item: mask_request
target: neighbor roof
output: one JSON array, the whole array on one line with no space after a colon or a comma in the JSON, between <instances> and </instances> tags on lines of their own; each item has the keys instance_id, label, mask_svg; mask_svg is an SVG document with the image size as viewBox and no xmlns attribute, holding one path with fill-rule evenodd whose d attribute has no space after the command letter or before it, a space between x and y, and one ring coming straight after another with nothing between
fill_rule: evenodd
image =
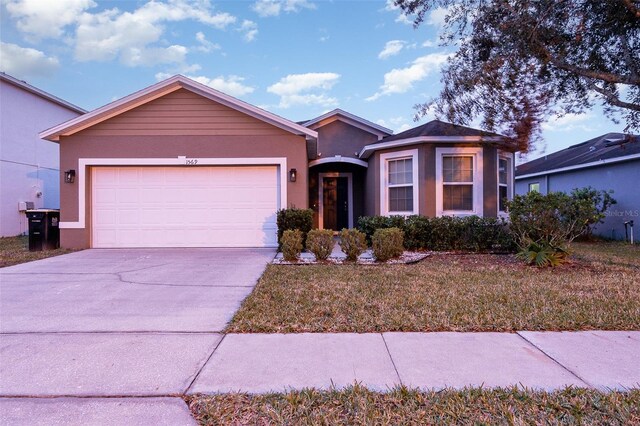
<instances>
[{"instance_id":1,"label":"neighbor roof","mask_svg":"<svg viewBox=\"0 0 640 426\"><path fill-rule=\"evenodd\" d=\"M376 142L365 146L358 155L362 158L368 158L373 151L389 148L421 143L456 142L454 143L465 142L475 143L482 142L506 143L510 140L506 137L495 133L480 130L445 122L438 120L434 120L427 123L394 135L387 136Z\"/></svg>"},{"instance_id":2,"label":"neighbor roof","mask_svg":"<svg viewBox=\"0 0 640 426\"><path fill-rule=\"evenodd\" d=\"M531 176L562 172L562 171L596 166L608 163L628 160L626 159L640 158L640 136L620 133L608 133L596 138L580 143L520 165L516 167L516 179Z\"/></svg>"},{"instance_id":3,"label":"neighbor roof","mask_svg":"<svg viewBox=\"0 0 640 426\"><path fill-rule=\"evenodd\" d=\"M86 113L87 111L73 104L46 92L25 82L3 72L0 72L0 80L4 81L47 100L77 113L82 114Z\"/></svg>"},{"instance_id":4,"label":"neighbor roof","mask_svg":"<svg viewBox=\"0 0 640 426\"><path fill-rule=\"evenodd\" d=\"M303 135L314 139L317 138L317 132L272 113L252 105L190 79L181 75L176 75L83 115L40 133L41 138L53 141L59 141L60 136L68 136L101 122L180 89L185 89L282 129L298 135Z\"/></svg>"}]
</instances>

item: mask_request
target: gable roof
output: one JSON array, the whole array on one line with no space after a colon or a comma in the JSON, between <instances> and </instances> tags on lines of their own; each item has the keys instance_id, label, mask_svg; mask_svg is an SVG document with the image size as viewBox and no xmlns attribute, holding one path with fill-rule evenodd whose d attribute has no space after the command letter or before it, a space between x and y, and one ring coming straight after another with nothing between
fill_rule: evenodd
<instances>
[{"instance_id":1,"label":"gable roof","mask_svg":"<svg viewBox=\"0 0 640 426\"><path fill-rule=\"evenodd\" d=\"M10 75L0 71L0 80L13 85L42 98L79 114L85 114L87 111L79 107L29 84Z\"/></svg>"},{"instance_id":2,"label":"gable roof","mask_svg":"<svg viewBox=\"0 0 640 426\"><path fill-rule=\"evenodd\" d=\"M396 147L420 143L449 142L455 143L464 142L474 143L483 142L490 142L506 144L509 139L505 136L468 127L454 124L437 120L432 121L397 134L385 137L378 141L368 145L363 148L359 155L362 158L367 158L376 150Z\"/></svg>"},{"instance_id":3,"label":"gable roof","mask_svg":"<svg viewBox=\"0 0 640 426\"><path fill-rule=\"evenodd\" d=\"M314 130L336 120L336 119L345 122L361 129L380 136L381 137L394 134L392 130L338 108L333 110L313 119L299 123Z\"/></svg>"},{"instance_id":4,"label":"gable roof","mask_svg":"<svg viewBox=\"0 0 640 426\"><path fill-rule=\"evenodd\" d=\"M180 89L185 89L243 113L292 133L314 139L317 139L317 132L272 113L235 98L212 88L180 75L176 75L167 79L99 108L40 133L41 138L53 141L59 141L60 136L68 136L101 122Z\"/></svg>"},{"instance_id":5,"label":"gable roof","mask_svg":"<svg viewBox=\"0 0 640 426\"><path fill-rule=\"evenodd\" d=\"M636 158L640 159L640 136L617 133L609 133L567 148L522 164L516 167L516 179L525 177L556 173L564 171L589 167Z\"/></svg>"}]
</instances>

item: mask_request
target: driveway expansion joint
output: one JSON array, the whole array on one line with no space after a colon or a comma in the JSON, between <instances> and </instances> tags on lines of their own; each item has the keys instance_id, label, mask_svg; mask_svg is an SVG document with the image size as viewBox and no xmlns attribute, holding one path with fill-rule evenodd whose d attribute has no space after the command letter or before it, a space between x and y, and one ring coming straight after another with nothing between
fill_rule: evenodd
<instances>
[{"instance_id":1,"label":"driveway expansion joint","mask_svg":"<svg viewBox=\"0 0 640 426\"><path fill-rule=\"evenodd\" d=\"M400 385L402 386L404 384L400 375L394 359L390 352L388 344L384 336L384 333L380 333L381 336L385 346L386 350L394 369L398 379Z\"/></svg>"},{"instance_id":2,"label":"driveway expansion joint","mask_svg":"<svg viewBox=\"0 0 640 426\"><path fill-rule=\"evenodd\" d=\"M223 332L222 337L218 343L214 348L211 353L206 359L202 366L198 370L191 381L182 394L182 396L186 396L189 391L193 386L196 381L217 350L225 339L227 334Z\"/></svg>"},{"instance_id":3,"label":"driveway expansion joint","mask_svg":"<svg viewBox=\"0 0 640 426\"><path fill-rule=\"evenodd\" d=\"M575 377L582 382L587 386L594 389L597 389L597 387L593 385L574 371L563 364L557 360L541 348L522 335L520 330L515 332L516 336L517 335L527 343L543 354L563 369Z\"/></svg>"}]
</instances>

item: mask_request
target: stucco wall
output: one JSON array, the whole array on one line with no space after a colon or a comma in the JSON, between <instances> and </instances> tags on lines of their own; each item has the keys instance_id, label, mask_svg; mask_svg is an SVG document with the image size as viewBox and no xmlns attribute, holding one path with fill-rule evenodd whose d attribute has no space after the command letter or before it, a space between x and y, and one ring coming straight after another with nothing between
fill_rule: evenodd
<instances>
[{"instance_id":1,"label":"stucco wall","mask_svg":"<svg viewBox=\"0 0 640 426\"><path fill-rule=\"evenodd\" d=\"M602 190L614 190L613 196L618 203L612 207L603 223L596 226L594 233L606 238L623 239L625 235L624 222L631 220L635 222L634 237L636 241L640 240L640 190L637 185L640 181L640 160L624 162L543 176L518 180L516 186L516 194L525 194L528 190L528 184L534 182L540 182L541 192L555 191L570 192L574 189L589 186Z\"/></svg>"},{"instance_id":2,"label":"stucco wall","mask_svg":"<svg viewBox=\"0 0 640 426\"><path fill-rule=\"evenodd\" d=\"M3 80L0 80L0 236L14 236L28 231L25 215L18 211L18 202L23 201L33 201L36 208L59 208L59 183L60 177L58 144L43 140L38 137L39 132L79 115L79 114Z\"/></svg>"},{"instance_id":3,"label":"stucco wall","mask_svg":"<svg viewBox=\"0 0 640 426\"><path fill-rule=\"evenodd\" d=\"M358 154L365 145L379 141L377 136L346 123L336 120L316 129L318 133L318 153L320 153L322 158L330 157L338 155L355 158L358 158Z\"/></svg>"},{"instance_id":4,"label":"stucco wall","mask_svg":"<svg viewBox=\"0 0 640 426\"><path fill-rule=\"evenodd\" d=\"M233 125L228 124L213 117L206 126L200 126L198 135L167 134L167 131L174 133L170 128L162 126L157 129L143 120L140 125L135 124L140 116L139 111L133 110L118 117L118 123L107 125L108 121L103 124L60 139L61 157L60 162L62 169L78 169L78 159L83 158L176 158L181 155L190 158L250 158L283 157L287 159L287 169L297 168L297 182L287 182L287 205L302 208L308 207L308 186L306 142L304 136L297 136L248 116L237 117L225 107L214 105L211 111L222 111L224 117L235 117ZM61 242L64 247L88 247L90 243L90 183L87 187L85 212L78 212L78 183L61 185L61 221L78 221L79 214L84 214L87 226L83 229L61 229ZM181 122L173 116L165 116L167 122ZM161 99L154 102L166 105L169 99ZM157 105L149 105L148 109L158 111ZM107 128L114 131L114 135L105 134ZM184 104L178 101L178 109ZM121 132L133 133L128 135Z\"/></svg>"}]
</instances>

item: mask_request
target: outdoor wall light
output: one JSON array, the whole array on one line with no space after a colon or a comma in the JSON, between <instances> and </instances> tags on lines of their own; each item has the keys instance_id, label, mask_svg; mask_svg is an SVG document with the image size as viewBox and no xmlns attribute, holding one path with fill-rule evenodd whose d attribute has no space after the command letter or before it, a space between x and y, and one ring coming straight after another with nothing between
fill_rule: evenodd
<instances>
[{"instance_id":1,"label":"outdoor wall light","mask_svg":"<svg viewBox=\"0 0 640 426\"><path fill-rule=\"evenodd\" d=\"M74 183L75 179L76 171L72 169L71 169L64 172L64 179L65 183Z\"/></svg>"},{"instance_id":2,"label":"outdoor wall light","mask_svg":"<svg viewBox=\"0 0 640 426\"><path fill-rule=\"evenodd\" d=\"M295 168L291 168L289 172L289 181L292 182L296 182L297 176L297 171Z\"/></svg>"}]
</instances>

